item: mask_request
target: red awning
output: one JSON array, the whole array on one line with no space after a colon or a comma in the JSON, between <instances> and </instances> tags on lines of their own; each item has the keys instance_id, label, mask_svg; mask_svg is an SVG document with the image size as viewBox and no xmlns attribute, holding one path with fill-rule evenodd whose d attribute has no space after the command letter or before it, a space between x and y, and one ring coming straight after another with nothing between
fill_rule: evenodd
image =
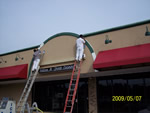
<instances>
[{"instance_id":1,"label":"red awning","mask_svg":"<svg viewBox=\"0 0 150 113\"><path fill-rule=\"evenodd\" d=\"M16 79L21 78L26 79L27 78L27 74L28 64L24 64L22 65L12 66L8 67L0 68L0 77L1 81L3 79Z\"/></svg>"},{"instance_id":2,"label":"red awning","mask_svg":"<svg viewBox=\"0 0 150 113\"><path fill-rule=\"evenodd\" d=\"M111 67L126 65L135 64L146 63L150 63L150 44L142 44L144 45L140 45L128 47L116 49L104 51L100 51L97 56L93 64L93 68L96 69Z\"/></svg>"}]
</instances>

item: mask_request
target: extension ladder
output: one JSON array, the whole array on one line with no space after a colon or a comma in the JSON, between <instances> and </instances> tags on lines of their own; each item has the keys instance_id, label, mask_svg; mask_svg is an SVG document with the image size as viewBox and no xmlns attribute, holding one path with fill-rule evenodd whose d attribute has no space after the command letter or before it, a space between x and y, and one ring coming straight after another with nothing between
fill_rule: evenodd
<instances>
[{"instance_id":1,"label":"extension ladder","mask_svg":"<svg viewBox=\"0 0 150 113\"><path fill-rule=\"evenodd\" d=\"M38 67L34 73L32 71L28 79L24 89L21 96L19 101L18 102L16 110L18 113L20 110L20 113L24 113L24 112L26 105L27 100L30 92L32 88L32 87L37 75L40 68L39 64L41 63L39 61ZM43 58L43 55L42 56Z\"/></svg>"},{"instance_id":2,"label":"extension ladder","mask_svg":"<svg viewBox=\"0 0 150 113\"><path fill-rule=\"evenodd\" d=\"M75 60L74 67L72 73L72 75L70 81L69 87L66 99L63 113L72 113L75 99L78 86L80 75L80 71L82 62L79 63L79 68L78 66L77 74L75 74L73 73L77 70L75 69L77 64L77 63Z\"/></svg>"}]
</instances>

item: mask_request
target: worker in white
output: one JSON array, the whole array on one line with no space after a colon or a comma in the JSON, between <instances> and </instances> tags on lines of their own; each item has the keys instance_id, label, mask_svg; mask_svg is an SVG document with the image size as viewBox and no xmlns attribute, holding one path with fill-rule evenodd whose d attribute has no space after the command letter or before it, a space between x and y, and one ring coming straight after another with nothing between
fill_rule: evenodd
<instances>
[{"instance_id":1,"label":"worker in white","mask_svg":"<svg viewBox=\"0 0 150 113\"><path fill-rule=\"evenodd\" d=\"M78 39L76 41L76 61L81 61L82 59L83 54L84 50L85 38L84 40L83 35L80 35Z\"/></svg>"},{"instance_id":2,"label":"worker in white","mask_svg":"<svg viewBox=\"0 0 150 113\"><path fill-rule=\"evenodd\" d=\"M41 53L40 49L34 49L33 59L34 61L33 60L32 72L35 72L38 67L38 65L40 61Z\"/></svg>"}]
</instances>

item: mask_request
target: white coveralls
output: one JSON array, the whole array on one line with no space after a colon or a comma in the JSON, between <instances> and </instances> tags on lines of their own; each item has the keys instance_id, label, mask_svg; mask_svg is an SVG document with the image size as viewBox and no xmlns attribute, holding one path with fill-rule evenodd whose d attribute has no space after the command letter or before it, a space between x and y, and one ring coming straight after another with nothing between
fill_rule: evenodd
<instances>
[{"instance_id":1,"label":"white coveralls","mask_svg":"<svg viewBox=\"0 0 150 113\"><path fill-rule=\"evenodd\" d=\"M84 44L85 42L82 38L78 38L76 41L76 48L77 46L76 53L76 59L77 61L81 61L83 55L84 49Z\"/></svg>"},{"instance_id":2,"label":"white coveralls","mask_svg":"<svg viewBox=\"0 0 150 113\"><path fill-rule=\"evenodd\" d=\"M32 71L35 71L38 67L40 60L41 52L42 51L38 50L33 54L34 61L33 62Z\"/></svg>"}]
</instances>

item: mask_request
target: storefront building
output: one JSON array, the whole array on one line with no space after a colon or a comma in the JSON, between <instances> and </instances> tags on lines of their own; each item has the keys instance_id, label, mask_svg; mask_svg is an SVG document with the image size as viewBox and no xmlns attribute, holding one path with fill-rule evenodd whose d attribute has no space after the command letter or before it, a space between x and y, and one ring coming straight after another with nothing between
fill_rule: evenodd
<instances>
[{"instance_id":1,"label":"storefront building","mask_svg":"<svg viewBox=\"0 0 150 113\"><path fill-rule=\"evenodd\" d=\"M109 29L92 33L87 34L83 34L86 40L86 45L85 50L86 58L83 62L81 68L81 72L79 84L74 107L73 113L143 113L147 110L150 110L150 20L144 21ZM62 113L63 111L68 88L73 66L75 59L76 48L75 44L77 37L78 39L79 34L67 32L63 32L52 36L43 42L41 49L41 51L45 51L45 53L40 64L40 69L38 75L34 84L32 90L28 99L28 103L32 104L34 102L38 102L38 107L44 111L44 113ZM19 99L24 88L26 82L31 70L32 64L33 49L38 47L41 45L33 47L24 49L3 54L0 55L0 98L4 97L8 97L13 98L17 102Z\"/></svg>"}]
</instances>

